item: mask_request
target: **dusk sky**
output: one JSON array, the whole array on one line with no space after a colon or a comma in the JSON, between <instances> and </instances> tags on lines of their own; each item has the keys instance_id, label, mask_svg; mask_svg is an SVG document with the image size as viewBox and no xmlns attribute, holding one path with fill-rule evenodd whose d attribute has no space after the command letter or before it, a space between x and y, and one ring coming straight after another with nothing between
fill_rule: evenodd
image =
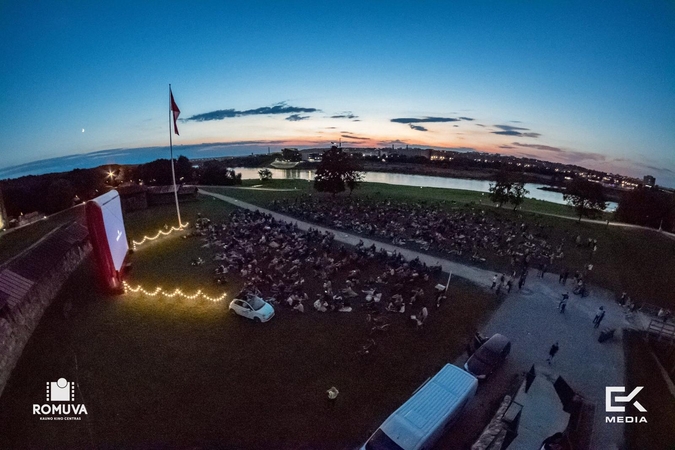
<instances>
[{"instance_id":1,"label":"dusk sky","mask_svg":"<svg viewBox=\"0 0 675 450\"><path fill-rule=\"evenodd\" d=\"M0 169L42 159L103 150L168 145L168 83L172 84L175 99L181 109L180 136L174 136L174 145L233 142L277 150L283 146L324 146L335 140L361 146L404 144L475 150L532 157L636 176L653 174L659 183L675 187L675 1L596 2L548 1L406 2L193 2L5 1L0 3L0 150Z\"/></svg>"}]
</instances>

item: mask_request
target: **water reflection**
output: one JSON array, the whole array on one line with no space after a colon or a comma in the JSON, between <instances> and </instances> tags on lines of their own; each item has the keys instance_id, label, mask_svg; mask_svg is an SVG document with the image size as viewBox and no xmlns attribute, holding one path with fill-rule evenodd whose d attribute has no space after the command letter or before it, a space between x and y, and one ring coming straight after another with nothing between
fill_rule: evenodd
<instances>
[{"instance_id":1,"label":"water reflection","mask_svg":"<svg viewBox=\"0 0 675 450\"><path fill-rule=\"evenodd\" d=\"M490 181L453 178L419 175L378 172L365 172L364 181L405 186L445 188L452 189L458 189L479 192L489 192ZM546 201L559 204L566 204L561 193L541 190L546 185L533 183L526 183L525 187L529 190L528 198ZM301 179L309 181L314 180L314 170L300 169L278 169L270 168L274 179ZM259 179L258 169L252 168L235 168L236 173L242 173L242 179ZM608 202L607 211L614 211L618 205L614 202Z\"/></svg>"}]
</instances>

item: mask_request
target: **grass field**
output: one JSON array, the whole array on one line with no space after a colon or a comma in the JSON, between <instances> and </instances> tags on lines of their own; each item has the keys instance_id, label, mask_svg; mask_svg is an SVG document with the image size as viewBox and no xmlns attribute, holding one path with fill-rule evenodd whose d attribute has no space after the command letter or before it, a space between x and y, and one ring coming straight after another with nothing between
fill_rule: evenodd
<instances>
[{"instance_id":1,"label":"grass field","mask_svg":"<svg viewBox=\"0 0 675 450\"><path fill-rule=\"evenodd\" d=\"M364 359L355 352L368 336L365 312L322 314L310 312L303 315L281 308L271 322L260 325L226 313L226 302L173 300L131 295L111 297L97 291L91 261L86 260L72 276L33 334L0 400L0 448L71 448L92 447L115 448L217 447L230 449L271 448L351 448L361 442L428 377L461 354L473 331L496 306L492 296L456 279L450 286L451 301L432 313L426 327L419 331L401 324L378 338L376 351ZM198 238L183 239L178 234L144 246L132 256L131 281L192 287L212 282L210 271L194 271L188 262L191 255L202 251ZM85 403L90 414L80 422L44 422L31 415L31 404L44 402L44 383L63 377L80 382L75 401ZM127 233L131 238L150 233L173 218L174 210L169 205L127 215ZM230 210L223 202L204 199L181 206L186 221L192 221L198 212L212 219L224 218ZM335 385L341 392L333 408L329 408L325 390ZM64 304L74 305L68 317L64 316ZM236 286L228 286L230 296L234 294Z\"/></svg>"},{"instance_id":2,"label":"grass field","mask_svg":"<svg viewBox=\"0 0 675 450\"><path fill-rule=\"evenodd\" d=\"M496 205L489 200L488 194L474 191L438 188L404 186L379 183L363 183L353 192L353 196L373 196L392 197L408 201L444 201L460 205L473 203L479 205L495 207ZM242 186L247 187L260 185L266 189L296 189L300 192L317 194L313 189L313 183L303 180L270 180L264 183L258 180L244 180ZM575 217L573 207L527 198L521 206L522 210ZM261 202L270 201L275 197L267 195L264 191L261 196L254 192L254 198L259 198ZM503 209L507 210L512 209L506 204ZM349 192L340 194L345 197ZM285 195L297 195L292 192Z\"/></svg>"},{"instance_id":3,"label":"grass field","mask_svg":"<svg viewBox=\"0 0 675 450\"><path fill-rule=\"evenodd\" d=\"M647 411L644 415L649 422L645 423L625 425L625 432L627 448L632 449L667 450L675 450L675 399L669 391L655 360L648 350L648 347L640 335L634 332L626 331L624 335L624 348L627 364L627 390L631 390L636 386L645 386L637 397ZM627 412L634 411L631 406L627 406Z\"/></svg>"}]
</instances>

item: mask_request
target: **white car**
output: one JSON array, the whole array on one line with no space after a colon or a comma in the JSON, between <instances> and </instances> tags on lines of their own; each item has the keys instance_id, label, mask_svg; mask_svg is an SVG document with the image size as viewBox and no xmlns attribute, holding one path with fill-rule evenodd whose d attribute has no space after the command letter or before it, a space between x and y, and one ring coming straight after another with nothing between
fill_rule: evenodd
<instances>
[{"instance_id":1,"label":"white car","mask_svg":"<svg viewBox=\"0 0 675 450\"><path fill-rule=\"evenodd\" d=\"M250 294L244 299L235 299L230 303L229 308L230 311L239 315L250 319L256 322L268 322L275 314L274 308L260 297L255 295Z\"/></svg>"}]
</instances>

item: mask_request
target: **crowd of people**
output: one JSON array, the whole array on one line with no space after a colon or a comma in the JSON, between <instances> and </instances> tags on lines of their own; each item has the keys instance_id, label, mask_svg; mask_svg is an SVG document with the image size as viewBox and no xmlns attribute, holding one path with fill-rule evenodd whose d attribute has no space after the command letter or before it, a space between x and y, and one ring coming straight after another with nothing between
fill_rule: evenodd
<instances>
[{"instance_id":1,"label":"crowd of people","mask_svg":"<svg viewBox=\"0 0 675 450\"><path fill-rule=\"evenodd\" d=\"M393 203L389 201L379 202L361 198L339 199L330 202L322 201L308 196L291 200L279 200L272 202L271 207L280 212L331 228L348 231L377 239L391 242L396 245L409 246L474 262L481 262L492 256L508 257L514 269L523 265L548 268L556 262L560 266L564 256L562 241L553 245L541 231L523 222L519 222L480 210L457 209L453 210L424 202L405 202Z\"/></svg>"},{"instance_id":2,"label":"crowd of people","mask_svg":"<svg viewBox=\"0 0 675 450\"><path fill-rule=\"evenodd\" d=\"M236 298L244 298L247 293L257 294L274 304L302 313L310 309L323 313L332 312L351 312L356 308L366 308L373 327L381 326L385 313L405 313L418 326L422 326L428 315L427 303L440 305L444 292L436 288L441 266L429 267L418 260L406 261L400 254L365 246L362 241L356 247L346 247L335 242L333 233L325 233L315 229L304 231L287 222L276 220L270 215L257 211L238 209L231 213L228 221L217 224L205 218L198 218L190 235L204 237L207 242L203 245L214 251L213 259L217 265L214 275L216 282L225 283L234 275L247 283Z\"/></svg>"}]
</instances>

